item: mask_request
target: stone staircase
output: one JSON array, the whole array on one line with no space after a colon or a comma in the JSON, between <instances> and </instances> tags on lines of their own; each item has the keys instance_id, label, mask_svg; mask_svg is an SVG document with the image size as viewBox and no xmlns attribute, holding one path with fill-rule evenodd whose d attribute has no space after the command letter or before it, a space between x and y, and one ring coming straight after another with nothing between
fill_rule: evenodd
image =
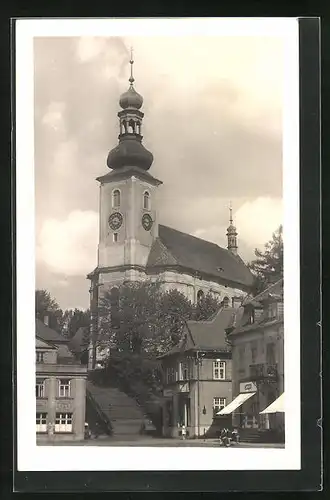
<instances>
[{"instance_id":1,"label":"stone staircase","mask_svg":"<svg viewBox=\"0 0 330 500\"><path fill-rule=\"evenodd\" d=\"M276 443L281 441L280 437L276 431L269 430L251 429L239 429L240 439L241 442L252 443Z\"/></svg>"},{"instance_id":2,"label":"stone staircase","mask_svg":"<svg viewBox=\"0 0 330 500\"><path fill-rule=\"evenodd\" d=\"M99 413L108 423L110 430L112 436L122 439L131 438L140 434L144 419L144 414L142 410L138 405L135 400L128 396L116 387L109 387L99 386L89 380L87 383L87 396Z\"/></svg>"}]
</instances>

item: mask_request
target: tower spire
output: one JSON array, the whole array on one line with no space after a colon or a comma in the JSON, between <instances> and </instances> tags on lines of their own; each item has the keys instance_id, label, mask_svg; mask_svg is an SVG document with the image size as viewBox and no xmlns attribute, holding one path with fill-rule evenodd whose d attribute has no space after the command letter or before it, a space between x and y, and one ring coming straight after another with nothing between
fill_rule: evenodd
<instances>
[{"instance_id":1,"label":"tower spire","mask_svg":"<svg viewBox=\"0 0 330 500\"><path fill-rule=\"evenodd\" d=\"M133 57L133 49L131 46L130 53L130 62L129 60L130 66L130 79L129 77L130 86L132 87L135 80L133 76L133 66L134 62Z\"/></svg>"},{"instance_id":2,"label":"tower spire","mask_svg":"<svg viewBox=\"0 0 330 500\"><path fill-rule=\"evenodd\" d=\"M227 247L229 251L236 255L238 247L237 242L237 238L238 232L237 234L236 228L233 224L232 208L232 204L230 200L229 209L229 225L227 229L227 237L228 243Z\"/></svg>"},{"instance_id":3,"label":"tower spire","mask_svg":"<svg viewBox=\"0 0 330 500\"><path fill-rule=\"evenodd\" d=\"M229 205L230 218L229 220L231 226L233 224L232 213L232 203L230 200Z\"/></svg>"},{"instance_id":4,"label":"tower spire","mask_svg":"<svg viewBox=\"0 0 330 500\"><path fill-rule=\"evenodd\" d=\"M153 155L142 144L142 123L144 114L140 109L143 104L143 98L135 89L133 85L135 80L133 74L133 66L134 62L133 55L133 48L131 48L129 62L130 66L129 89L120 96L119 103L121 109L118 113L120 132L118 137L119 141L118 145L109 152L107 160L107 164L110 169L119 169L126 167L136 166L144 170L148 170L153 162Z\"/></svg>"}]
</instances>

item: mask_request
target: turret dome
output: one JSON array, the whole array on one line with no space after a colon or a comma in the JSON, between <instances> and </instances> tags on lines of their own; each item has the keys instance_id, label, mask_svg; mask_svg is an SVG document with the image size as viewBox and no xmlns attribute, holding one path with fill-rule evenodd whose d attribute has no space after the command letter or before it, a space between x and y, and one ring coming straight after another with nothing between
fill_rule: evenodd
<instances>
[{"instance_id":1,"label":"turret dome","mask_svg":"<svg viewBox=\"0 0 330 500\"><path fill-rule=\"evenodd\" d=\"M129 108L140 109L142 106L143 102L143 98L139 93L135 91L135 90L132 84L127 91L121 95L119 102L121 108L125 109Z\"/></svg>"}]
</instances>

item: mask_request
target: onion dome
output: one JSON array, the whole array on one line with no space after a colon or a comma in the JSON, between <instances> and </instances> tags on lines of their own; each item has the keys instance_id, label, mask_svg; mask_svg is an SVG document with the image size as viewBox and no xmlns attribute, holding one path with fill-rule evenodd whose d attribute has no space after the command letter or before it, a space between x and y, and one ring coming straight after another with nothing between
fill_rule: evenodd
<instances>
[{"instance_id":1,"label":"onion dome","mask_svg":"<svg viewBox=\"0 0 330 500\"><path fill-rule=\"evenodd\" d=\"M147 150L135 136L127 136L121 140L117 146L108 153L107 163L108 167L114 170L129 166L136 166L144 170L148 170L153 162L153 154Z\"/></svg>"},{"instance_id":2,"label":"onion dome","mask_svg":"<svg viewBox=\"0 0 330 500\"><path fill-rule=\"evenodd\" d=\"M127 91L121 95L119 102L121 108L125 109L129 108L140 109L142 106L143 102L143 98L139 93L135 91L135 90L132 84Z\"/></svg>"},{"instance_id":3,"label":"onion dome","mask_svg":"<svg viewBox=\"0 0 330 500\"><path fill-rule=\"evenodd\" d=\"M227 232L231 234L236 233L236 227L232 224L230 224L227 229Z\"/></svg>"}]
</instances>

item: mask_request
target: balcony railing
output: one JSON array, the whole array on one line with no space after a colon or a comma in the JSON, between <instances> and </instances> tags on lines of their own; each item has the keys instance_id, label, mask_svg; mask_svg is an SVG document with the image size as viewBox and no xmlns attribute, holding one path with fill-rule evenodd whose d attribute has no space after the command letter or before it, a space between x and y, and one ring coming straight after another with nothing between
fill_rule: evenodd
<instances>
[{"instance_id":1,"label":"balcony railing","mask_svg":"<svg viewBox=\"0 0 330 500\"><path fill-rule=\"evenodd\" d=\"M255 365L250 365L249 369L250 373L250 379L255 381L260 380L276 380L278 375L277 368L277 364L253 364Z\"/></svg>"}]
</instances>

